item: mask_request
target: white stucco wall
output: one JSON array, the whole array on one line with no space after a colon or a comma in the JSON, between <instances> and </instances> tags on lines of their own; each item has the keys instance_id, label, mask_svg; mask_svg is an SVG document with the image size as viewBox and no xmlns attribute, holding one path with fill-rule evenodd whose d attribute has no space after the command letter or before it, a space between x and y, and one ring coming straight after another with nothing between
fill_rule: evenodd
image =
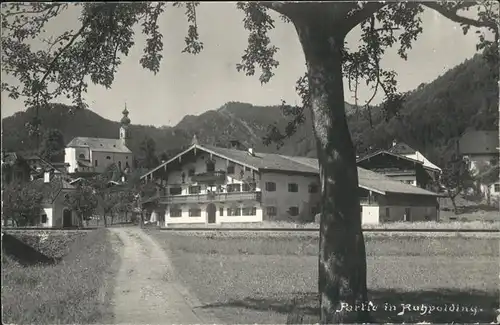
<instances>
[{"instance_id":1,"label":"white stucco wall","mask_svg":"<svg viewBox=\"0 0 500 325\"><path fill-rule=\"evenodd\" d=\"M260 186L262 190L262 201L264 220L299 220L299 217L293 217L289 215L288 211L290 207L299 207L299 212L300 220L309 219L314 220L314 216L311 212L311 208L319 203L320 196L319 191L319 176L309 175L286 175L288 174L266 172L261 175ZM267 216L266 208L271 206L277 207L277 216ZM266 182L274 182L276 185L276 191L266 191ZM296 183L298 186L298 192L288 192L288 183ZM313 194L309 192L309 184L314 184L318 185L318 192Z\"/></svg>"},{"instance_id":2,"label":"white stucco wall","mask_svg":"<svg viewBox=\"0 0 500 325\"><path fill-rule=\"evenodd\" d=\"M122 170L126 168L127 161L130 168L132 167L132 161L133 161L131 153L122 153L99 151L95 151L91 151L92 165L95 171L100 173L104 171L110 164L114 163L118 166L122 165L121 166ZM97 166L95 165L97 160Z\"/></svg>"},{"instance_id":3,"label":"white stucco wall","mask_svg":"<svg viewBox=\"0 0 500 325\"><path fill-rule=\"evenodd\" d=\"M80 155L91 162L93 171L98 172L103 172L109 164L116 163L118 166L120 163L123 170L126 167L127 161L130 168L132 168L133 158L131 153L121 153L90 150L89 148L79 147L74 148L70 147L65 149L65 162L69 164L68 171L71 173L75 172L76 167L80 170L83 169L77 165L77 160L80 159ZM96 164L96 159L97 161L97 167Z\"/></svg>"},{"instance_id":4,"label":"white stucco wall","mask_svg":"<svg viewBox=\"0 0 500 325\"><path fill-rule=\"evenodd\" d=\"M46 227L48 228L53 226L53 208L51 207L43 207L41 211L40 212L40 220L39 222L41 227ZM43 223L42 222L42 215L44 215L44 213L47 217L47 222Z\"/></svg>"},{"instance_id":5,"label":"white stucco wall","mask_svg":"<svg viewBox=\"0 0 500 325\"><path fill-rule=\"evenodd\" d=\"M361 206L362 210L362 224L379 224L380 222L379 213L380 209L378 205L363 205Z\"/></svg>"},{"instance_id":6,"label":"white stucco wall","mask_svg":"<svg viewBox=\"0 0 500 325\"><path fill-rule=\"evenodd\" d=\"M206 172L206 161L210 158L210 154L202 152L194 161L187 161L185 157L181 158L187 163L183 163L181 169L172 171L168 173L168 188L181 186L183 190L181 195L187 195L189 186L197 183L192 182L189 175L189 170L194 168L194 173L197 174ZM233 183L243 183L241 180L241 173L243 170L243 180L254 175L257 183L258 184L259 175L256 171L253 175L251 170L240 165L235 165L235 170L234 174L226 176L226 181L228 184ZM215 162L215 171L227 171L228 161L213 155L211 159ZM184 184L182 184L182 173L185 174ZM258 185L257 190L259 190Z\"/></svg>"},{"instance_id":7,"label":"white stucco wall","mask_svg":"<svg viewBox=\"0 0 500 325\"><path fill-rule=\"evenodd\" d=\"M319 191L313 194L309 193L309 185L313 183L319 186L319 177L316 175L299 175L301 174L290 175L281 173L267 172L262 175L252 169L234 163L235 169L234 174L226 175L225 185L230 184L242 184L244 179L255 178L256 186L256 190L262 192L262 206L258 202L254 202L260 206L256 216L222 217L217 216L217 220L221 222L256 222L264 220L315 220L312 212L312 208L318 205L320 196ZM227 171L227 166L233 163L200 150L195 160L186 156L181 158L182 167L168 173L168 177L166 193L168 196L172 187L182 187L181 195L189 195L189 187L197 184L190 180L189 169L194 169L194 173L197 174L206 172L206 160L211 159L215 162L215 171ZM185 216L169 219L168 208L164 219L166 223L189 223L206 222L206 217L187 217L188 209L184 210ZM276 185L276 191L272 192L265 190L265 182L274 182ZM266 216L267 207L276 207L277 212L277 216ZM288 183L296 183L298 186L298 192L288 192ZM288 213L289 207L297 207L299 210L299 216L292 216ZM206 185L201 185L201 194L206 194L207 190ZM182 173L186 175L182 184ZM220 204L216 207L219 213Z\"/></svg>"},{"instance_id":8,"label":"white stucco wall","mask_svg":"<svg viewBox=\"0 0 500 325\"><path fill-rule=\"evenodd\" d=\"M250 202L244 203L234 203L234 204L219 202L213 202L216 208L215 215L215 224L226 223L262 222L262 209L257 202L251 203ZM189 205L176 205L176 208L181 209L182 213L180 217L172 217L170 214L170 207L167 207L165 214L165 228L170 224L204 224L208 223L208 219L207 204L199 204L197 207L195 204ZM227 208L236 208L234 207L245 208L256 207L256 215L250 216L243 215L239 216L228 216ZM189 216L189 209L192 207L201 209L201 215L196 217ZM223 215L221 216L220 209L223 209Z\"/></svg>"},{"instance_id":9,"label":"white stucco wall","mask_svg":"<svg viewBox=\"0 0 500 325\"><path fill-rule=\"evenodd\" d=\"M69 164L68 168L68 172L72 173L77 167L76 153L76 149L74 148L65 148L65 163Z\"/></svg>"}]
</instances>

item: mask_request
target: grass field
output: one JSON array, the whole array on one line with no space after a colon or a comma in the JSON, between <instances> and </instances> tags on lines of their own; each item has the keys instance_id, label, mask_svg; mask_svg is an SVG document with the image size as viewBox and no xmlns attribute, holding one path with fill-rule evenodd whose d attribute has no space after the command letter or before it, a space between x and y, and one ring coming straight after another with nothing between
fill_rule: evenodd
<instances>
[{"instance_id":1,"label":"grass field","mask_svg":"<svg viewBox=\"0 0 500 325\"><path fill-rule=\"evenodd\" d=\"M59 323L65 324L86 323L108 323L112 321L112 313L110 302L113 286L113 280L111 276L119 265L119 258L111 246L110 237L107 231L103 229L93 231L79 232L53 232L42 234L38 232L12 232L13 235L45 255L60 261L54 264L40 264L30 265L29 261L15 260L3 251L2 258L2 309L4 323L34 323L38 324Z\"/></svg>"},{"instance_id":2,"label":"grass field","mask_svg":"<svg viewBox=\"0 0 500 325\"><path fill-rule=\"evenodd\" d=\"M494 222L484 221L478 221L462 222L458 221L452 222L396 222L373 225L368 224L363 225L363 229L446 229L500 229L500 219ZM216 226L218 228L289 228L312 229L319 229L319 224L315 223L306 223L300 224L289 222L280 222L262 221L264 222L252 223L224 223ZM173 224L168 226L168 228L211 228L215 226L206 224L183 224L177 225Z\"/></svg>"},{"instance_id":3,"label":"grass field","mask_svg":"<svg viewBox=\"0 0 500 325\"><path fill-rule=\"evenodd\" d=\"M171 254L173 263L182 281L203 304L203 308L213 313L224 323L285 323L287 316L294 307L310 316L309 322L318 321L317 276L317 257L318 237L313 235L259 235L235 234L228 236L223 234L183 233L151 231L152 236ZM368 282L370 299L379 309L374 313L375 321L397 323L426 321L435 323L456 322L491 322L495 316L495 310L498 306L498 263L499 239L490 237L470 237L456 236L452 237L376 236L366 235L368 270ZM424 305L442 308L447 304L459 304L460 312L406 312L402 315L397 315L402 309L401 304L410 304L414 308ZM383 311L385 303L396 306L396 310Z\"/></svg>"}]
</instances>

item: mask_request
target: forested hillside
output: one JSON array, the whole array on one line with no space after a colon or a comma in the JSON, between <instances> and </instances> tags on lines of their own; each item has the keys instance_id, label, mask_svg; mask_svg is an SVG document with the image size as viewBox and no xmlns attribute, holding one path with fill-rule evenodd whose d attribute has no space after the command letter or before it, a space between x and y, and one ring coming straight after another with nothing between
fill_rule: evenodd
<instances>
[{"instance_id":1,"label":"forested hillside","mask_svg":"<svg viewBox=\"0 0 500 325\"><path fill-rule=\"evenodd\" d=\"M355 110L352 105L346 104L352 137L359 155L378 148L387 148L396 139L403 141L426 155L439 165L443 157L454 148L454 140L467 129L496 129L498 125L498 96L497 73L483 60L481 54L455 67L430 83L421 85L413 91L407 94L407 98L397 117L386 120L378 107L372 108L372 128L364 110ZM277 121L283 128L287 121L278 106L264 107L251 105L247 103L229 102L219 109L208 111L198 116L186 116L174 127L158 127L139 125L131 125L132 149L137 154L141 142L147 135L156 142L157 153L167 152L169 156L180 148L189 144L193 135L196 134L200 142L225 146L231 139L237 139L248 146L252 146L258 151L276 151L276 145L264 146L262 140L270 123ZM75 110L75 114L68 114L69 107L61 104L53 104L51 110L41 110L42 129L57 128L63 133L65 141L69 142L74 136L88 136L114 138L118 137L119 123L105 119L90 110ZM35 115L32 109L3 119L3 145L5 150L24 150L36 148L36 142L29 137L24 125ZM279 149L282 154L315 156L315 146L310 121L306 120L305 124L298 129L296 134Z\"/></svg>"}]
</instances>

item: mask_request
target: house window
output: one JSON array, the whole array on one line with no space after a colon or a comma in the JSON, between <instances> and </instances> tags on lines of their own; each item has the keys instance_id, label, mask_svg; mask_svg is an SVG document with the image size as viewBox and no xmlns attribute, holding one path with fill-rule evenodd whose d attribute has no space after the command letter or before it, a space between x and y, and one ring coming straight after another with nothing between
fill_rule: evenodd
<instances>
[{"instance_id":1,"label":"house window","mask_svg":"<svg viewBox=\"0 0 500 325\"><path fill-rule=\"evenodd\" d=\"M220 216L223 216L224 214L224 208L220 208L219 210Z\"/></svg>"},{"instance_id":2,"label":"house window","mask_svg":"<svg viewBox=\"0 0 500 325\"><path fill-rule=\"evenodd\" d=\"M242 215L247 216L255 216L256 214L256 207L246 207L242 209Z\"/></svg>"},{"instance_id":3,"label":"house window","mask_svg":"<svg viewBox=\"0 0 500 325\"><path fill-rule=\"evenodd\" d=\"M272 182L267 182L266 181L265 186L266 191L271 192L276 191L276 183Z\"/></svg>"},{"instance_id":4,"label":"house window","mask_svg":"<svg viewBox=\"0 0 500 325\"><path fill-rule=\"evenodd\" d=\"M227 174L234 174L235 172L235 165L233 164L229 164L227 167Z\"/></svg>"},{"instance_id":5,"label":"house window","mask_svg":"<svg viewBox=\"0 0 500 325\"><path fill-rule=\"evenodd\" d=\"M288 211L288 212L290 215L291 216L298 216L299 212L299 208L297 207L290 207Z\"/></svg>"},{"instance_id":6,"label":"house window","mask_svg":"<svg viewBox=\"0 0 500 325\"><path fill-rule=\"evenodd\" d=\"M317 193L319 188L318 189L318 185L316 184L310 184L308 190L309 193Z\"/></svg>"},{"instance_id":7,"label":"house window","mask_svg":"<svg viewBox=\"0 0 500 325\"><path fill-rule=\"evenodd\" d=\"M83 154L79 154L79 159L85 159L85 155L82 153Z\"/></svg>"},{"instance_id":8,"label":"house window","mask_svg":"<svg viewBox=\"0 0 500 325\"><path fill-rule=\"evenodd\" d=\"M182 215L182 210L177 208L175 209L170 209L170 217L181 217Z\"/></svg>"},{"instance_id":9,"label":"house window","mask_svg":"<svg viewBox=\"0 0 500 325\"><path fill-rule=\"evenodd\" d=\"M390 208L386 208L385 211L385 215L387 219L390 219Z\"/></svg>"},{"instance_id":10,"label":"house window","mask_svg":"<svg viewBox=\"0 0 500 325\"><path fill-rule=\"evenodd\" d=\"M228 184L227 187L227 191L228 193L233 192L241 192L241 185L239 184Z\"/></svg>"},{"instance_id":11,"label":"house window","mask_svg":"<svg viewBox=\"0 0 500 325\"><path fill-rule=\"evenodd\" d=\"M215 170L215 165L213 161L207 161L206 166L207 172L214 172Z\"/></svg>"},{"instance_id":12,"label":"house window","mask_svg":"<svg viewBox=\"0 0 500 325\"><path fill-rule=\"evenodd\" d=\"M126 169L127 168L131 168L129 166L128 160L125 164Z\"/></svg>"},{"instance_id":13,"label":"house window","mask_svg":"<svg viewBox=\"0 0 500 325\"><path fill-rule=\"evenodd\" d=\"M251 171L251 168L249 167L245 167L245 172L246 172L249 171L247 172Z\"/></svg>"},{"instance_id":14,"label":"house window","mask_svg":"<svg viewBox=\"0 0 500 325\"><path fill-rule=\"evenodd\" d=\"M45 224L46 222L47 224L47 216L48 215L45 214L41 215L41 223Z\"/></svg>"},{"instance_id":15,"label":"house window","mask_svg":"<svg viewBox=\"0 0 500 325\"><path fill-rule=\"evenodd\" d=\"M500 184L496 183L498 184L494 184L494 191L495 193L500 192Z\"/></svg>"},{"instance_id":16,"label":"house window","mask_svg":"<svg viewBox=\"0 0 500 325\"><path fill-rule=\"evenodd\" d=\"M96 159L95 161L95 165L97 168L98 164L98 161Z\"/></svg>"},{"instance_id":17,"label":"house window","mask_svg":"<svg viewBox=\"0 0 500 325\"><path fill-rule=\"evenodd\" d=\"M107 161L108 160L111 160L111 157L110 156L106 156Z\"/></svg>"},{"instance_id":18,"label":"house window","mask_svg":"<svg viewBox=\"0 0 500 325\"><path fill-rule=\"evenodd\" d=\"M201 215L201 209L197 208L191 208L193 209L189 209L189 216L192 217L200 217Z\"/></svg>"},{"instance_id":19,"label":"house window","mask_svg":"<svg viewBox=\"0 0 500 325\"><path fill-rule=\"evenodd\" d=\"M125 156L126 160L128 160L128 156Z\"/></svg>"},{"instance_id":20,"label":"house window","mask_svg":"<svg viewBox=\"0 0 500 325\"><path fill-rule=\"evenodd\" d=\"M244 183L242 186L242 191L245 192L254 191L256 188L256 183Z\"/></svg>"},{"instance_id":21,"label":"house window","mask_svg":"<svg viewBox=\"0 0 500 325\"><path fill-rule=\"evenodd\" d=\"M180 187L173 187L169 189L170 195L180 195L182 192L182 188Z\"/></svg>"},{"instance_id":22,"label":"house window","mask_svg":"<svg viewBox=\"0 0 500 325\"><path fill-rule=\"evenodd\" d=\"M289 183L288 186L288 192L298 192L298 184L294 183Z\"/></svg>"},{"instance_id":23,"label":"house window","mask_svg":"<svg viewBox=\"0 0 500 325\"><path fill-rule=\"evenodd\" d=\"M188 193L191 194L200 194L201 190L201 187L199 186L190 186L188 190Z\"/></svg>"},{"instance_id":24,"label":"house window","mask_svg":"<svg viewBox=\"0 0 500 325\"><path fill-rule=\"evenodd\" d=\"M227 211L227 215L230 216L241 216L241 209L239 208L228 208Z\"/></svg>"},{"instance_id":25,"label":"house window","mask_svg":"<svg viewBox=\"0 0 500 325\"><path fill-rule=\"evenodd\" d=\"M120 171L122 169L122 165L121 161L118 161L118 166Z\"/></svg>"},{"instance_id":26,"label":"house window","mask_svg":"<svg viewBox=\"0 0 500 325\"><path fill-rule=\"evenodd\" d=\"M270 206L266 207L266 214L269 216L276 216L277 214L277 208L273 206Z\"/></svg>"},{"instance_id":27,"label":"house window","mask_svg":"<svg viewBox=\"0 0 500 325\"><path fill-rule=\"evenodd\" d=\"M188 176L190 176L190 177L195 175L195 170L194 168L190 168L188 171Z\"/></svg>"},{"instance_id":28,"label":"house window","mask_svg":"<svg viewBox=\"0 0 500 325\"><path fill-rule=\"evenodd\" d=\"M319 212L319 208L318 206L314 206L312 207L311 208L311 214L313 217L317 215L320 211Z\"/></svg>"}]
</instances>

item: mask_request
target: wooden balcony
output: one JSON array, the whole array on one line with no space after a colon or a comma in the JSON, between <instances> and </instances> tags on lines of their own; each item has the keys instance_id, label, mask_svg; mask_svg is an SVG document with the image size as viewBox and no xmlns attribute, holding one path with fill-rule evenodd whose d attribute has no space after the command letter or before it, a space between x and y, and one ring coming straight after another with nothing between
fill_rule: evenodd
<instances>
[{"instance_id":1,"label":"wooden balcony","mask_svg":"<svg viewBox=\"0 0 500 325\"><path fill-rule=\"evenodd\" d=\"M196 174L190 177L192 182L203 183L220 184L224 182L226 174L225 171L216 171L212 172L208 172Z\"/></svg>"},{"instance_id":2,"label":"wooden balcony","mask_svg":"<svg viewBox=\"0 0 500 325\"><path fill-rule=\"evenodd\" d=\"M237 192L225 193L218 192L220 193L195 194L187 195L175 195L159 196L159 203L164 204L173 204L196 203L219 202L251 201L261 202L261 192Z\"/></svg>"}]
</instances>

